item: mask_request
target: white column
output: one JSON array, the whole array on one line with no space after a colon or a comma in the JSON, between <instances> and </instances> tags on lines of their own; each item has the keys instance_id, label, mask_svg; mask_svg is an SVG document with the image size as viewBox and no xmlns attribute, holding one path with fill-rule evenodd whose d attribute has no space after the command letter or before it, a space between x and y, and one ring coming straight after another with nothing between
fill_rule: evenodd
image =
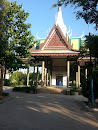
<instances>
[{"instance_id":1,"label":"white column","mask_svg":"<svg viewBox=\"0 0 98 130\"><path fill-rule=\"evenodd\" d=\"M44 84L46 87L46 80L47 68L45 68L45 71L44 82L45 80Z\"/></svg>"},{"instance_id":2,"label":"white column","mask_svg":"<svg viewBox=\"0 0 98 130\"><path fill-rule=\"evenodd\" d=\"M29 86L29 66L27 69L27 86Z\"/></svg>"},{"instance_id":3,"label":"white column","mask_svg":"<svg viewBox=\"0 0 98 130\"><path fill-rule=\"evenodd\" d=\"M34 86L35 74L35 65L34 67L33 78L33 84Z\"/></svg>"},{"instance_id":4,"label":"white column","mask_svg":"<svg viewBox=\"0 0 98 130\"><path fill-rule=\"evenodd\" d=\"M47 80L47 83L46 83L48 87L48 61L46 62L47 64L47 78L46 76Z\"/></svg>"},{"instance_id":5,"label":"white column","mask_svg":"<svg viewBox=\"0 0 98 130\"><path fill-rule=\"evenodd\" d=\"M78 72L76 72L76 87L78 87Z\"/></svg>"},{"instance_id":6,"label":"white column","mask_svg":"<svg viewBox=\"0 0 98 130\"><path fill-rule=\"evenodd\" d=\"M50 87L51 85L51 73L50 75Z\"/></svg>"},{"instance_id":7,"label":"white column","mask_svg":"<svg viewBox=\"0 0 98 130\"><path fill-rule=\"evenodd\" d=\"M47 70L47 87L48 85L48 68Z\"/></svg>"},{"instance_id":8,"label":"white column","mask_svg":"<svg viewBox=\"0 0 98 130\"><path fill-rule=\"evenodd\" d=\"M85 70L85 77L87 80L87 67Z\"/></svg>"},{"instance_id":9,"label":"white column","mask_svg":"<svg viewBox=\"0 0 98 130\"><path fill-rule=\"evenodd\" d=\"M38 83L39 73L38 74L39 67L37 65L37 75L36 79L37 83L37 87L38 87Z\"/></svg>"},{"instance_id":10,"label":"white column","mask_svg":"<svg viewBox=\"0 0 98 130\"><path fill-rule=\"evenodd\" d=\"M70 73L70 61L67 61L67 87L69 87L69 83Z\"/></svg>"},{"instance_id":11,"label":"white column","mask_svg":"<svg viewBox=\"0 0 98 130\"><path fill-rule=\"evenodd\" d=\"M45 86L44 85L44 67L45 63L46 62L42 61L42 72L41 83L41 87Z\"/></svg>"},{"instance_id":12,"label":"white column","mask_svg":"<svg viewBox=\"0 0 98 130\"><path fill-rule=\"evenodd\" d=\"M78 87L80 87L80 66L78 64Z\"/></svg>"}]
</instances>

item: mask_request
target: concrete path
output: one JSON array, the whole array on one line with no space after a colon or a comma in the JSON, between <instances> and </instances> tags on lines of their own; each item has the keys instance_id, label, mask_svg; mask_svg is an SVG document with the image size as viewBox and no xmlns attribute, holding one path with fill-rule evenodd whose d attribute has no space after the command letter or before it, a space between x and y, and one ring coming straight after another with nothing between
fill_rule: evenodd
<instances>
[{"instance_id":1,"label":"concrete path","mask_svg":"<svg viewBox=\"0 0 98 130\"><path fill-rule=\"evenodd\" d=\"M0 130L98 130L98 121L96 117L94 116L97 114L90 112L85 111L82 104L82 100L86 100L84 97L80 96L56 95L58 94L30 94L14 92L13 91L12 93L10 89L10 95L7 99L8 100L3 100L3 102L0 102Z\"/></svg>"}]
</instances>

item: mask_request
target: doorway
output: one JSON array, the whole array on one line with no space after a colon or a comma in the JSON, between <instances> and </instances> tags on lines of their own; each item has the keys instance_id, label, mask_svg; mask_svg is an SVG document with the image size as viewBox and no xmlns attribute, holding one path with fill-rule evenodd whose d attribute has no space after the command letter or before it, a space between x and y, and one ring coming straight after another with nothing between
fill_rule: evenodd
<instances>
[{"instance_id":1,"label":"doorway","mask_svg":"<svg viewBox=\"0 0 98 130\"><path fill-rule=\"evenodd\" d=\"M59 86L63 86L63 76L56 76L56 85Z\"/></svg>"}]
</instances>

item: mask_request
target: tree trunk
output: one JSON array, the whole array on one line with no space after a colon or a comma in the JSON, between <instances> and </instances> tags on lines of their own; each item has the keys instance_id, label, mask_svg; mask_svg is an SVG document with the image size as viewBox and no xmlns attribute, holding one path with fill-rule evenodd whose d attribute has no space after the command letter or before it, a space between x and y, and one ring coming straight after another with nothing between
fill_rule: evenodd
<instances>
[{"instance_id":1,"label":"tree trunk","mask_svg":"<svg viewBox=\"0 0 98 130\"><path fill-rule=\"evenodd\" d=\"M6 74L6 66L4 69L4 79L3 79L5 82Z\"/></svg>"},{"instance_id":2,"label":"tree trunk","mask_svg":"<svg viewBox=\"0 0 98 130\"><path fill-rule=\"evenodd\" d=\"M1 66L1 73L0 86L0 99L4 98L3 97L2 95L3 87L3 79L4 67L4 63L2 63Z\"/></svg>"}]
</instances>

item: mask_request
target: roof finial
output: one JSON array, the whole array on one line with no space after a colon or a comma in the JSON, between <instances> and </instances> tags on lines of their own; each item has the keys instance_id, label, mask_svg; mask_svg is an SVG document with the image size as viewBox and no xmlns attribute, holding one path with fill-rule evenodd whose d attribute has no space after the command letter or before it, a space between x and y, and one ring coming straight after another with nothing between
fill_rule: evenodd
<instances>
[{"instance_id":1,"label":"roof finial","mask_svg":"<svg viewBox=\"0 0 98 130\"><path fill-rule=\"evenodd\" d=\"M84 30L82 36L80 36L81 38L81 40L84 36Z\"/></svg>"},{"instance_id":2,"label":"roof finial","mask_svg":"<svg viewBox=\"0 0 98 130\"><path fill-rule=\"evenodd\" d=\"M68 30L67 34L70 33L70 25L69 27L69 32Z\"/></svg>"},{"instance_id":3,"label":"roof finial","mask_svg":"<svg viewBox=\"0 0 98 130\"><path fill-rule=\"evenodd\" d=\"M67 30L67 29L63 21L62 14L61 4L61 0L58 0L58 9L56 21L56 27L58 24L61 29L64 35L65 36L66 36Z\"/></svg>"},{"instance_id":4,"label":"roof finial","mask_svg":"<svg viewBox=\"0 0 98 130\"><path fill-rule=\"evenodd\" d=\"M69 38L72 36L72 28L71 30L71 35L70 33Z\"/></svg>"}]
</instances>

